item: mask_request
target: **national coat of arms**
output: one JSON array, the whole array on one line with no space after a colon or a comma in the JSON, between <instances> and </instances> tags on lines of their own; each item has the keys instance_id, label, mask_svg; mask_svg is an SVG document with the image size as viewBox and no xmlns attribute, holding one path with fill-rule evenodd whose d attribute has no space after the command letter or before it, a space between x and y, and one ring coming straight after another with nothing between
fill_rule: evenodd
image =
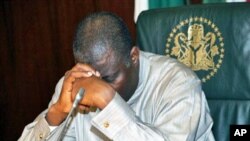
<instances>
[{"instance_id":1,"label":"national coat of arms","mask_svg":"<svg viewBox=\"0 0 250 141\"><path fill-rule=\"evenodd\" d=\"M224 48L223 38L221 33L216 25L209 20L205 18L201 17L197 17L193 18L192 17L181 22L173 28L167 39L166 48L166 52L167 56L170 56L176 58L181 62L195 71L202 74L202 81L205 82L211 78L217 72L221 65L224 57Z\"/></svg>"}]
</instances>

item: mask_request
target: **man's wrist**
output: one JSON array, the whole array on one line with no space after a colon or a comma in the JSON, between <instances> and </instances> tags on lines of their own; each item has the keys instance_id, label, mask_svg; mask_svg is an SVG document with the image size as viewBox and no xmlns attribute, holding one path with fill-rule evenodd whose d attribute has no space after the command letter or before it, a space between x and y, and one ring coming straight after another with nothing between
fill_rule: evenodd
<instances>
[{"instance_id":1,"label":"man's wrist","mask_svg":"<svg viewBox=\"0 0 250 141\"><path fill-rule=\"evenodd\" d=\"M48 112L45 117L46 120L50 126L57 126L61 124L65 119L67 117L67 113L61 112L59 111L56 104L54 104L49 108Z\"/></svg>"}]
</instances>

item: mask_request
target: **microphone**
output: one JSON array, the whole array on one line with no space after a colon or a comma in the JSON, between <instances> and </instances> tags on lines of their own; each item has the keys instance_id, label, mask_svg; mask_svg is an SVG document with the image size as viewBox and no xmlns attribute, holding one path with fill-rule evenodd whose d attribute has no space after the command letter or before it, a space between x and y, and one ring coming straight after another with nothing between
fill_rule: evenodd
<instances>
[{"instance_id":1,"label":"microphone","mask_svg":"<svg viewBox=\"0 0 250 141\"><path fill-rule=\"evenodd\" d=\"M65 135L67 130L68 130L70 124L73 118L72 119L72 114L75 110L79 103L82 98L83 98L85 90L82 88L81 87L77 94L75 98L71 109L65 121L65 126L62 131L61 135L59 136L58 141L61 141L63 136Z\"/></svg>"},{"instance_id":2,"label":"microphone","mask_svg":"<svg viewBox=\"0 0 250 141\"><path fill-rule=\"evenodd\" d=\"M78 104L83 97L85 90L82 88L81 87L75 98L72 109L70 110L72 111L76 108Z\"/></svg>"}]
</instances>

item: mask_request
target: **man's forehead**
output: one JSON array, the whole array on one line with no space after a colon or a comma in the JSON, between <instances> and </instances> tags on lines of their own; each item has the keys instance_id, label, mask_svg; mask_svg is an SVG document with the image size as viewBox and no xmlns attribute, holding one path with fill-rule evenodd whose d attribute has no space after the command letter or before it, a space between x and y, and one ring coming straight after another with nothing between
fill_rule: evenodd
<instances>
[{"instance_id":1,"label":"man's forehead","mask_svg":"<svg viewBox=\"0 0 250 141\"><path fill-rule=\"evenodd\" d=\"M98 61L94 62L93 67L101 73L101 75L111 75L117 71L119 69L120 63L119 64L120 60L118 56L117 58L116 55L112 52L114 51L109 51L105 53Z\"/></svg>"}]
</instances>

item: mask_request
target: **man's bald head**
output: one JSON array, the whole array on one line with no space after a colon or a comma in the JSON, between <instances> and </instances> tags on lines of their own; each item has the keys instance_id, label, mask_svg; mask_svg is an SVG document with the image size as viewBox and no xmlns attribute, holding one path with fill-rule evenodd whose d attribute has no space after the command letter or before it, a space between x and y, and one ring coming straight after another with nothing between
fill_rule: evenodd
<instances>
[{"instance_id":1,"label":"man's bald head","mask_svg":"<svg viewBox=\"0 0 250 141\"><path fill-rule=\"evenodd\" d=\"M75 37L73 47L73 51L76 62L91 64L92 65L96 65L95 63L105 58L102 57L108 57L111 51L114 56L116 61L124 61L125 64L129 63L129 59L130 51L132 47L132 41L127 27L120 17L108 12L98 12L100 13L95 13L88 16L82 21L80 23L78 26Z\"/></svg>"}]
</instances>

